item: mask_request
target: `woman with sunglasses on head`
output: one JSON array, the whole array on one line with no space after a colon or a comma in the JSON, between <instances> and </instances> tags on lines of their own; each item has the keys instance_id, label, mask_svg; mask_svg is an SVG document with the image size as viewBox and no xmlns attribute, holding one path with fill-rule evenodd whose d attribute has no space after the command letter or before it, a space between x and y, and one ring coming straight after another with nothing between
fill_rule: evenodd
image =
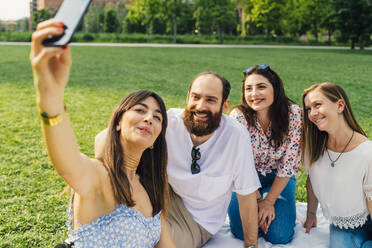
<instances>
[{"instance_id":1,"label":"woman with sunglasses on head","mask_svg":"<svg viewBox=\"0 0 372 248\"><path fill-rule=\"evenodd\" d=\"M69 211L69 235L63 247L175 247L169 233L163 215L166 205L168 188L166 172L167 152L165 137L167 122L166 110L163 101L156 93L149 91L138 91L130 94L119 102L110 120L105 151L101 158L91 159L80 153L64 105L64 89L68 81L71 64L70 47L44 47L41 42L50 35L60 35L63 31L63 24L53 19L38 24L36 32L32 35L32 43L30 59L33 69L35 87L45 141L50 159L58 173L73 190Z\"/></svg>"},{"instance_id":2,"label":"woman with sunglasses on head","mask_svg":"<svg viewBox=\"0 0 372 248\"><path fill-rule=\"evenodd\" d=\"M317 226L316 213L319 201L324 215L330 222L330 248L362 248L372 247L372 224L371 220L372 208L372 141L368 140L364 132L354 117L348 97L341 87L332 83L323 83L314 85L304 91L302 97L304 113L303 141L303 162L309 173L306 184L308 198L307 215L304 225L306 233L310 233L310 229Z\"/></svg>"},{"instance_id":3,"label":"woman with sunglasses on head","mask_svg":"<svg viewBox=\"0 0 372 248\"><path fill-rule=\"evenodd\" d=\"M267 64L246 68L242 82L242 91L241 104L233 108L229 115L247 127L251 137L252 148L256 167L262 187L258 192L259 222L259 233L265 240L275 244L285 244L291 241L293 237L296 217L295 197L296 187L295 175L300 167L301 157L300 147L302 124L300 107L294 104L285 94L282 82L278 74L271 69ZM228 212L230 219L230 225L232 233L242 240L242 228L236 194L233 194Z\"/></svg>"}]
</instances>

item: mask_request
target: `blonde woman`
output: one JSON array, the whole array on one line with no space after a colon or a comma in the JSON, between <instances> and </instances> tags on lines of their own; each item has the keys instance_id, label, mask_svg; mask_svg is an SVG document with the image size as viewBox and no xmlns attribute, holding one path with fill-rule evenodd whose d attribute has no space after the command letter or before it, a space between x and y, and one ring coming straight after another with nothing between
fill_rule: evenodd
<instances>
[{"instance_id":1,"label":"blonde woman","mask_svg":"<svg viewBox=\"0 0 372 248\"><path fill-rule=\"evenodd\" d=\"M310 229L317 225L316 211L319 202L322 208L324 216L330 221L330 248L347 248L372 247L372 224L370 216L372 212L372 141L368 140L364 132L354 117L348 97L341 87L332 83L323 83L314 85L304 91L302 98L304 114L303 143L303 162L308 168L309 175L306 183L308 198L307 216L304 225L306 232L310 234Z\"/></svg>"}]
</instances>

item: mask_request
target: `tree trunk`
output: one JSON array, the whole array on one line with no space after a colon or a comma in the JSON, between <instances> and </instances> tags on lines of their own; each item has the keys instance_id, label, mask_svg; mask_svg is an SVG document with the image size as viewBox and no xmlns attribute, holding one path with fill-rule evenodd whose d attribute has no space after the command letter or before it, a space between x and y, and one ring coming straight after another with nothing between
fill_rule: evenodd
<instances>
[{"instance_id":1,"label":"tree trunk","mask_svg":"<svg viewBox=\"0 0 372 248\"><path fill-rule=\"evenodd\" d=\"M355 46L355 38L352 38L351 41L351 49L354 50Z\"/></svg>"},{"instance_id":2,"label":"tree trunk","mask_svg":"<svg viewBox=\"0 0 372 248\"><path fill-rule=\"evenodd\" d=\"M362 34L359 38L359 44L360 50L364 50L364 39L362 38L364 38Z\"/></svg>"},{"instance_id":3,"label":"tree trunk","mask_svg":"<svg viewBox=\"0 0 372 248\"><path fill-rule=\"evenodd\" d=\"M317 22L314 22L314 36L317 43L318 41L318 33Z\"/></svg>"},{"instance_id":4,"label":"tree trunk","mask_svg":"<svg viewBox=\"0 0 372 248\"><path fill-rule=\"evenodd\" d=\"M176 43L177 43L177 19L175 13L173 13L173 42Z\"/></svg>"},{"instance_id":5,"label":"tree trunk","mask_svg":"<svg viewBox=\"0 0 372 248\"><path fill-rule=\"evenodd\" d=\"M245 23L246 25L246 19L245 12L244 8L242 8L241 17L241 36L244 36L242 37L246 36L246 28Z\"/></svg>"},{"instance_id":6,"label":"tree trunk","mask_svg":"<svg viewBox=\"0 0 372 248\"><path fill-rule=\"evenodd\" d=\"M145 25L146 31L146 37L147 43L150 41L149 36L149 25L148 21Z\"/></svg>"},{"instance_id":7,"label":"tree trunk","mask_svg":"<svg viewBox=\"0 0 372 248\"><path fill-rule=\"evenodd\" d=\"M219 23L217 26L217 30L218 34L219 44L222 44L222 33L221 28Z\"/></svg>"},{"instance_id":8,"label":"tree trunk","mask_svg":"<svg viewBox=\"0 0 372 248\"><path fill-rule=\"evenodd\" d=\"M330 45L331 43L331 36L332 34L331 29L328 29L328 41Z\"/></svg>"}]
</instances>

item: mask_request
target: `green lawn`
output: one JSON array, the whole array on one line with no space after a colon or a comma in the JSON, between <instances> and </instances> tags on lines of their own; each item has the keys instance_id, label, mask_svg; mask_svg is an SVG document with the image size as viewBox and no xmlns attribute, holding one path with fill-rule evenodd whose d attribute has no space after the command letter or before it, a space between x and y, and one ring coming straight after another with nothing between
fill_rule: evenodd
<instances>
[{"instance_id":1,"label":"green lawn","mask_svg":"<svg viewBox=\"0 0 372 248\"><path fill-rule=\"evenodd\" d=\"M159 93L165 100L167 107L184 107L186 94L190 81L200 72L210 70L215 71L225 76L232 83L231 101L233 106L239 102L242 70L250 65L267 63L282 76L288 96L298 103L303 89L314 83L328 81L340 84L347 92L350 98L357 118L370 137L372 133L372 117L369 113L372 108L372 51L311 50L301 49L204 48L138 48L72 47L73 64L70 82L66 90L66 105L81 151L91 156L93 155L94 136L107 125L108 119L116 103L126 94L137 89L150 89ZM65 221L69 195L61 193L66 185L56 174L48 159L42 139L32 80L32 74L28 59L29 46L0 46L0 239L0 247L49 247L66 237ZM302 201L306 199L304 184L304 174L299 174L297 200Z\"/></svg>"}]
</instances>

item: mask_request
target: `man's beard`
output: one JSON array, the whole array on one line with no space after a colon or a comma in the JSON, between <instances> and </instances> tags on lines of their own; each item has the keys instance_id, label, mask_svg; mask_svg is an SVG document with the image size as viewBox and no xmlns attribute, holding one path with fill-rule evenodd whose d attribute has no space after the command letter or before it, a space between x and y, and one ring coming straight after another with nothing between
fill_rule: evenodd
<instances>
[{"instance_id":1,"label":"man's beard","mask_svg":"<svg viewBox=\"0 0 372 248\"><path fill-rule=\"evenodd\" d=\"M210 111L205 110L201 111L196 111L195 107L189 108L187 107L184 112L184 116L183 120L186 127L189 132L197 136L204 136L213 133L219 126L221 120L222 114L222 107L221 105L220 111L214 114ZM200 114L207 114L207 120L203 121L199 120L195 120L194 117L195 113Z\"/></svg>"}]
</instances>

